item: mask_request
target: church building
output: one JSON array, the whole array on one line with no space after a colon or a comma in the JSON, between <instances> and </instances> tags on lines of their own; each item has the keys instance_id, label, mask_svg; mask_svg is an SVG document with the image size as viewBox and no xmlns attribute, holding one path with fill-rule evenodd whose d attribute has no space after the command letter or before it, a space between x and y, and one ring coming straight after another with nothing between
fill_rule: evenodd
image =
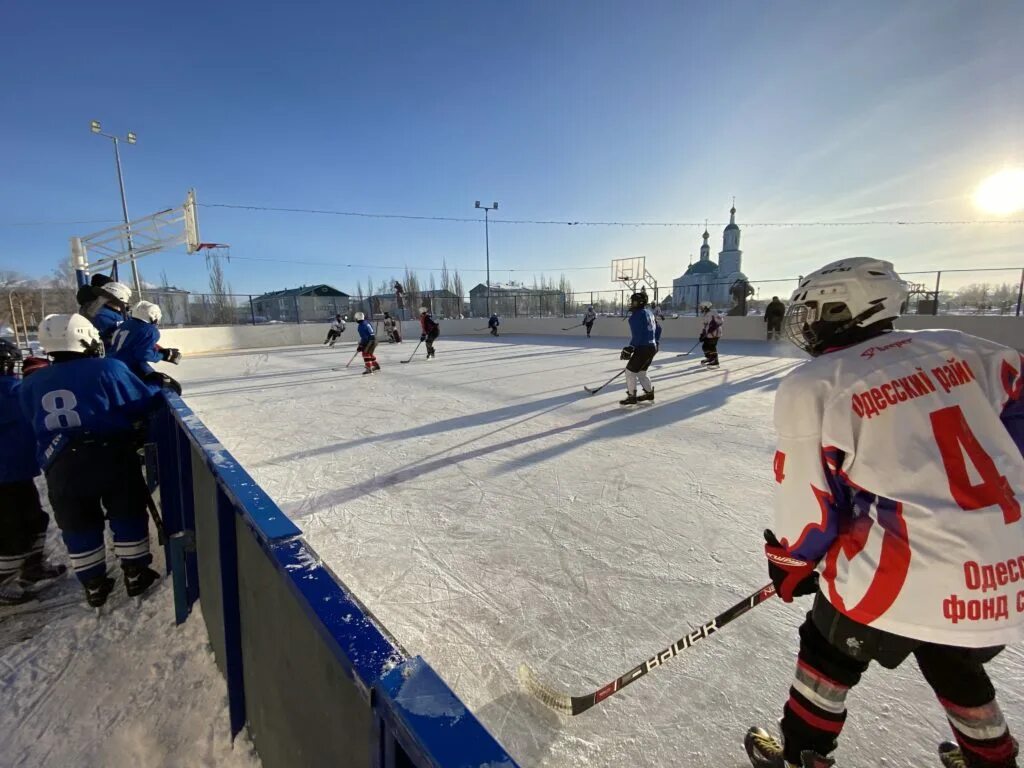
<instances>
[{"instance_id":1,"label":"church building","mask_svg":"<svg viewBox=\"0 0 1024 768\"><path fill-rule=\"evenodd\" d=\"M719 309L728 309L734 303L729 289L738 281L747 281L742 271L742 252L740 248L740 229L735 220L736 210L734 204L730 211L730 221L723 231L723 247L718 256L718 264L710 259L709 234L705 227L699 261L690 264L682 276L673 281L673 305L678 310L693 309L701 302L710 300Z\"/></svg>"}]
</instances>

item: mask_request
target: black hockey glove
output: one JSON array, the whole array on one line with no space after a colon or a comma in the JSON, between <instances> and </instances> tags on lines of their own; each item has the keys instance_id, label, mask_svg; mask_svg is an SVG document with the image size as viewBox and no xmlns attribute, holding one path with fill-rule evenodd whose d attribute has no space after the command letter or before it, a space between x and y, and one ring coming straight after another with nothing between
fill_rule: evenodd
<instances>
[{"instance_id":1,"label":"black hockey glove","mask_svg":"<svg viewBox=\"0 0 1024 768\"><path fill-rule=\"evenodd\" d=\"M364 345L361 343L357 345L356 352L360 353L364 351Z\"/></svg>"},{"instance_id":2,"label":"black hockey glove","mask_svg":"<svg viewBox=\"0 0 1024 768\"><path fill-rule=\"evenodd\" d=\"M634 350L634 346L627 346L622 349L620 356L620 360L629 360L633 354Z\"/></svg>"},{"instance_id":3,"label":"black hockey glove","mask_svg":"<svg viewBox=\"0 0 1024 768\"><path fill-rule=\"evenodd\" d=\"M154 384L162 388L170 389L180 396L182 393L181 385L174 379L166 374L157 371L153 371L145 376L144 381L150 384Z\"/></svg>"},{"instance_id":4,"label":"black hockey glove","mask_svg":"<svg viewBox=\"0 0 1024 768\"><path fill-rule=\"evenodd\" d=\"M764 536L766 543L764 549L768 564L769 574L778 595L783 601L789 603L796 597L815 593L818 589L818 574L814 571L816 563L799 559L788 553L770 529L765 529Z\"/></svg>"},{"instance_id":5,"label":"black hockey glove","mask_svg":"<svg viewBox=\"0 0 1024 768\"><path fill-rule=\"evenodd\" d=\"M707 339L706 334L702 332L699 336L698 342L702 343L707 341Z\"/></svg>"},{"instance_id":6,"label":"black hockey glove","mask_svg":"<svg viewBox=\"0 0 1024 768\"><path fill-rule=\"evenodd\" d=\"M420 341L420 342L424 342L426 339L426 334L421 334Z\"/></svg>"},{"instance_id":7,"label":"black hockey glove","mask_svg":"<svg viewBox=\"0 0 1024 768\"><path fill-rule=\"evenodd\" d=\"M160 354L163 360L176 365L179 364L181 357L181 351L175 348L160 348Z\"/></svg>"}]
</instances>

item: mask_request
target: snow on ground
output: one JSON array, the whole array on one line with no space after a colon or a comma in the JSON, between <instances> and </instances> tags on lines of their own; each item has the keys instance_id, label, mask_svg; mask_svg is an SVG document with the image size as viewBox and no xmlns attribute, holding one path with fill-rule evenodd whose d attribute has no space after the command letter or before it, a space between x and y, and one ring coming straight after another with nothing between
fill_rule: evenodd
<instances>
[{"instance_id":1,"label":"snow on ground","mask_svg":"<svg viewBox=\"0 0 1024 768\"><path fill-rule=\"evenodd\" d=\"M784 346L722 343L723 369L701 371L694 357L673 357L691 345L668 341L652 367L656 404L622 409L620 382L592 397L581 386L601 383L621 367L615 340L516 336L495 339L439 339L437 360L398 365L415 344L379 347L382 373L364 378L357 362L344 370L354 345L235 352L185 360L179 371L188 403L293 519L327 562L412 653L422 653L523 766L683 766L701 768L748 765L740 742L750 724L773 728L788 691L797 645L795 630L810 602L788 606L772 600L596 708L575 718L560 718L517 688L515 666L527 660L542 677L575 693L589 692L619 675L767 582L760 532L771 522L772 401L779 378L801 362ZM936 766L935 747L949 731L912 660L895 673L873 668L849 698L851 717L837 757L844 768ZM1012 648L991 665L1010 723L1024 733L1024 656Z\"/></svg>"},{"instance_id":2,"label":"snow on ground","mask_svg":"<svg viewBox=\"0 0 1024 768\"><path fill-rule=\"evenodd\" d=\"M110 611L98 620L82 600L43 612L14 615L0 619L0 766L15 768L70 766L85 768L257 768L260 764L244 732L231 748L225 686L210 651L201 614L197 609L183 627L174 626L172 591L169 579L159 584L137 609L126 597L118 568L111 562L109 571L119 579L108 604ZM70 575L50 591L54 598L78 596L81 589ZM48 549L55 561L68 562L55 527L51 525ZM162 561L153 566L162 571Z\"/></svg>"}]
</instances>

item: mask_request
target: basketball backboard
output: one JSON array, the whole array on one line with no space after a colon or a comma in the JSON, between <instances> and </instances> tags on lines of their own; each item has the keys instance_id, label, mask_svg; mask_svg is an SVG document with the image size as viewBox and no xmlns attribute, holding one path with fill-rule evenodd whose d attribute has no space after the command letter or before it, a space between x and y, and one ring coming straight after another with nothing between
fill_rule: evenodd
<instances>
[{"instance_id":1,"label":"basketball backboard","mask_svg":"<svg viewBox=\"0 0 1024 768\"><path fill-rule=\"evenodd\" d=\"M613 259L611 263L611 278L612 282L621 283L625 283L631 286L644 280L646 272L645 265L645 257L632 257L628 258Z\"/></svg>"}]
</instances>

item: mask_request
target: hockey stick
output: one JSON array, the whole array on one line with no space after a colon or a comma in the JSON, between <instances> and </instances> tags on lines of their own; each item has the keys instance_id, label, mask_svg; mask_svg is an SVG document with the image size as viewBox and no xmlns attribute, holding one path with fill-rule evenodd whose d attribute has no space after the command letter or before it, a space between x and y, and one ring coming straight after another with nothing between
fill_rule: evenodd
<instances>
[{"instance_id":1,"label":"hockey stick","mask_svg":"<svg viewBox=\"0 0 1024 768\"><path fill-rule=\"evenodd\" d=\"M490 328L488 327L483 327L485 328L472 329L476 332L487 330Z\"/></svg>"},{"instance_id":2,"label":"hockey stick","mask_svg":"<svg viewBox=\"0 0 1024 768\"><path fill-rule=\"evenodd\" d=\"M584 386L585 391L591 394L595 394L605 387L620 376L627 370L624 368L613 376L613 377L603 384L597 387L592 389L588 386Z\"/></svg>"},{"instance_id":3,"label":"hockey stick","mask_svg":"<svg viewBox=\"0 0 1024 768\"><path fill-rule=\"evenodd\" d=\"M158 538L158 542L161 546L165 546L167 541L166 533L163 522L152 495L147 486L146 491L146 504L150 515L157 531Z\"/></svg>"},{"instance_id":4,"label":"hockey stick","mask_svg":"<svg viewBox=\"0 0 1024 768\"><path fill-rule=\"evenodd\" d=\"M682 357L687 356L692 353L697 346L702 343L699 339L687 352L678 355L675 357Z\"/></svg>"},{"instance_id":5,"label":"hockey stick","mask_svg":"<svg viewBox=\"0 0 1024 768\"><path fill-rule=\"evenodd\" d=\"M574 325L567 328L563 328L560 330L564 331L567 331L578 327L582 327L585 323L579 323L581 324Z\"/></svg>"},{"instance_id":6,"label":"hockey stick","mask_svg":"<svg viewBox=\"0 0 1024 768\"><path fill-rule=\"evenodd\" d=\"M404 360L398 361L403 364L411 362L423 341L421 340L417 345L413 352L408 359Z\"/></svg>"},{"instance_id":7,"label":"hockey stick","mask_svg":"<svg viewBox=\"0 0 1024 768\"><path fill-rule=\"evenodd\" d=\"M348 368L354 360L357 355L359 354L359 350L357 349L344 368Z\"/></svg>"},{"instance_id":8,"label":"hockey stick","mask_svg":"<svg viewBox=\"0 0 1024 768\"><path fill-rule=\"evenodd\" d=\"M717 616L712 620L684 636L646 661L610 683L595 691L581 696L573 696L559 692L539 681L529 666L524 663L518 667L518 676L521 683L533 696L549 707L566 715L578 715L608 698L655 668L664 664L697 642L707 637L775 594L775 586L770 583Z\"/></svg>"}]
</instances>

